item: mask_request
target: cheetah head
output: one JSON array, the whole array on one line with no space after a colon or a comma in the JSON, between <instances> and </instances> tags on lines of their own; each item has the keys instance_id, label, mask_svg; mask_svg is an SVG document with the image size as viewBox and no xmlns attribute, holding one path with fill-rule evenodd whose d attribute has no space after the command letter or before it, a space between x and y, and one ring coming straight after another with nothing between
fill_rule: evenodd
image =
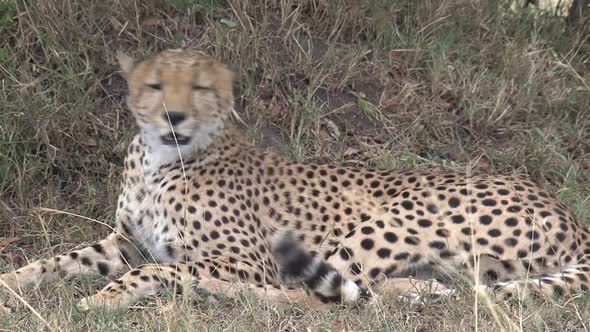
<instances>
[{"instance_id":1,"label":"cheetah head","mask_svg":"<svg viewBox=\"0 0 590 332\"><path fill-rule=\"evenodd\" d=\"M145 139L154 144L176 148L178 146L207 146L216 134L220 132L233 106L233 97L232 86L233 74L226 67L205 54L195 50L167 50L143 61L137 61L122 53L117 55L122 72L128 83L129 93L127 100L127 105L135 117Z\"/></svg>"}]
</instances>

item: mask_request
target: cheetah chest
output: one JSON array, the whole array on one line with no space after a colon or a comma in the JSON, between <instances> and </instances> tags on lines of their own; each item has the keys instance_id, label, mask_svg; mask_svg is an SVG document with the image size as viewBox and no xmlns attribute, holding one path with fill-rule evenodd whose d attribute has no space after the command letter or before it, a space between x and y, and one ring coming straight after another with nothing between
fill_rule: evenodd
<instances>
[{"instance_id":1,"label":"cheetah chest","mask_svg":"<svg viewBox=\"0 0 590 332\"><path fill-rule=\"evenodd\" d=\"M186 242L192 240L185 236L185 219L177 219L173 217L167 207L173 198L165 192L162 185L166 181L154 175L145 177L141 184L126 184L119 200L120 204L117 212L119 221L123 223L122 228L128 230L134 241L144 251L148 258L160 262L178 261L181 256L181 250L186 247ZM184 256L193 256L192 252L183 252Z\"/></svg>"}]
</instances>

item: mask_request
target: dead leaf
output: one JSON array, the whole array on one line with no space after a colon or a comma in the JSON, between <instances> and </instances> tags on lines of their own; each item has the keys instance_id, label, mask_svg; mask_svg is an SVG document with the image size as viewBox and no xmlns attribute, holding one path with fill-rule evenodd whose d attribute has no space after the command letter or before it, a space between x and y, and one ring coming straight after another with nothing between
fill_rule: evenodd
<instances>
[{"instance_id":1,"label":"dead leaf","mask_svg":"<svg viewBox=\"0 0 590 332\"><path fill-rule=\"evenodd\" d=\"M340 320L332 320L331 323L331 330L334 331L340 331L344 330L344 325L342 321Z\"/></svg>"},{"instance_id":2,"label":"dead leaf","mask_svg":"<svg viewBox=\"0 0 590 332\"><path fill-rule=\"evenodd\" d=\"M260 83L257 87L257 91L260 98L264 100L268 100L271 99L274 94L273 93L271 85L268 83L262 82L264 83Z\"/></svg>"},{"instance_id":3,"label":"dead leaf","mask_svg":"<svg viewBox=\"0 0 590 332\"><path fill-rule=\"evenodd\" d=\"M344 157L349 157L360 153L360 150L352 147L347 147L343 154Z\"/></svg>"},{"instance_id":4,"label":"dead leaf","mask_svg":"<svg viewBox=\"0 0 590 332\"><path fill-rule=\"evenodd\" d=\"M418 155L422 152L422 147L418 144L413 143L415 144L410 144L409 147L410 151Z\"/></svg>"},{"instance_id":5,"label":"dead leaf","mask_svg":"<svg viewBox=\"0 0 590 332\"><path fill-rule=\"evenodd\" d=\"M0 238L0 250L4 249L6 247L12 243L13 243L19 240L19 238L15 237L10 237L6 238Z\"/></svg>"},{"instance_id":6,"label":"dead leaf","mask_svg":"<svg viewBox=\"0 0 590 332\"><path fill-rule=\"evenodd\" d=\"M159 313L164 314L168 314L176 312L178 309L177 305L175 303L169 302L171 303L167 303L160 306L158 308Z\"/></svg>"},{"instance_id":7,"label":"dead leaf","mask_svg":"<svg viewBox=\"0 0 590 332\"><path fill-rule=\"evenodd\" d=\"M401 76L398 70L394 68L390 70L389 73L390 76L393 81L399 82L401 81L400 76Z\"/></svg>"},{"instance_id":8,"label":"dead leaf","mask_svg":"<svg viewBox=\"0 0 590 332\"><path fill-rule=\"evenodd\" d=\"M332 120L326 118L322 120L322 124L324 124L326 128L326 130L329 134L331 136L336 139L338 139L341 135L340 131L338 127Z\"/></svg>"},{"instance_id":9,"label":"dead leaf","mask_svg":"<svg viewBox=\"0 0 590 332\"><path fill-rule=\"evenodd\" d=\"M328 131L322 128L320 128L320 129L318 132L318 137L320 141L326 141L331 139L332 137Z\"/></svg>"},{"instance_id":10,"label":"dead leaf","mask_svg":"<svg viewBox=\"0 0 590 332\"><path fill-rule=\"evenodd\" d=\"M153 18L147 18L142 21L141 24L144 27L150 27L157 26L161 25L161 19L155 18L151 17Z\"/></svg>"},{"instance_id":11,"label":"dead leaf","mask_svg":"<svg viewBox=\"0 0 590 332\"><path fill-rule=\"evenodd\" d=\"M284 113L284 108L278 103L271 108L270 113L272 117L277 117L282 114Z\"/></svg>"},{"instance_id":12,"label":"dead leaf","mask_svg":"<svg viewBox=\"0 0 590 332\"><path fill-rule=\"evenodd\" d=\"M85 140L82 144L89 147L96 147L98 145L96 140L91 138L89 138Z\"/></svg>"},{"instance_id":13,"label":"dead leaf","mask_svg":"<svg viewBox=\"0 0 590 332\"><path fill-rule=\"evenodd\" d=\"M437 98L436 105L437 103L439 107L443 109L447 109L447 110L451 108L454 104L453 102L440 98L438 100Z\"/></svg>"},{"instance_id":14,"label":"dead leaf","mask_svg":"<svg viewBox=\"0 0 590 332\"><path fill-rule=\"evenodd\" d=\"M222 18L221 20L220 18L220 23L221 23L231 28L235 28L239 25L238 24L229 18Z\"/></svg>"},{"instance_id":15,"label":"dead leaf","mask_svg":"<svg viewBox=\"0 0 590 332\"><path fill-rule=\"evenodd\" d=\"M483 157L477 161L477 166L481 171L482 169L485 173L489 173L488 174L492 172L492 168L489 162Z\"/></svg>"},{"instance_id":16,"label":"dead leaf","mask_svg":"<svg viewBox=\"0 0 590 332\"><path fill-rule=\"evenodd\" d=\"M123 24L113 17L110 17L109 20L113 29L118 30L122 30L124 28L124 24Z\"/></svg>"}]
</instances>

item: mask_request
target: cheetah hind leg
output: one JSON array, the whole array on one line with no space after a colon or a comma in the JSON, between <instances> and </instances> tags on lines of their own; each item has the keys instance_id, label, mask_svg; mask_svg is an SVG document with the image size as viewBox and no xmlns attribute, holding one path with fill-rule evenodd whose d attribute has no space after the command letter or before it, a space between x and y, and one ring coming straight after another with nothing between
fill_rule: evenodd
<instances>
[{"instance_id":1,"label":"cheetah hind leg","mask_svg":"<svg viewBox=\"0 0 590 332\"><path fill-rule=\"evenodd\" d=\"M426 280L409 277L407 278L388 278L380 282L376 283L372 290L373 291L385 296L390 295L396 295L398 298L408 300L412 303L417 304L423 303L428 299L436 299L449 297L455 294L455 289L449 287L435 279L430 279Z\"/></svg>"},{"instance_id":2,"label":"cheetah hind leg","mask_svg":"<svg viewBox=\"0 0 590 332\"><path fill-rule=\"evenodd\" d=\"M491 287L481 286L485 290L493 293L497 299L522 298L532 295L539 295L546 298L559 297L569 297L582 292L587 292L590 288L590 257L587 255L579 258L574 264L566 266L555 272L547 273L535 274L528 278L499 282L494 283Z\"/></svg>"},{"instance_id":3,"label":"cheetah hind leg","mask_svg":"<svg viewBox=\"0 0 590 332\"><path fill-rule=\"evenodd\" d=\"M96 307L102 307L113 310L127 307L146 297L168 291L174 294L186 294L185 292L194 287L203 289L210 293L220 293L232 297L238 295L243 291L252 290L256 297L268 299L274 303L281 304L306 301L310 298L303 289L288 289L272 285L251 284L238 281L234 282L219 279L209 276L210 267L215 270L223 270L220 262L200 262L177 262L164 264L147 264L130 271L117 280L110 283L95 295L80 300L76 306L79 311L86 311Z\"/></svg>"},{"instance_id":4,"label":"cheetah hind leg","mask_svg":"<svg viewBox=\"0 0 590 332\"><path fill-rule=\"evenodd\" d=\"M257 298L267 300L272 304L290 305L295 303L300 304L322 305L314 301L304 289L298 288L294 289L275 285L249 284L237 282L229 282L218 279L200 279L197 287L205 290L211 294L219 294L235 298L251 290Z\"/></svg>"}]
</instances>

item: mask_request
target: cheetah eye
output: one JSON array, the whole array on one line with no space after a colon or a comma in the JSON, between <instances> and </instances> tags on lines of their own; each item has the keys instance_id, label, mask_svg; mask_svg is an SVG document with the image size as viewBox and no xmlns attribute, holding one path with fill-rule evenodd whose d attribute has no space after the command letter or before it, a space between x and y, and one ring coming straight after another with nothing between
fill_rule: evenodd
<instances>
[{"instance_id":1,"label":"cheetah eye","mask_svg":"<svg viewBox=\"0 0 590 332\"><path fill-rule=\"evenodd\" d=\"M192 89L196 91L201 90L209 90L209 88L204 86L197 85L193 85L192 88Z\"/></svg>"},{"instance_id":2,"label":"cheetah eye","mask_svg":"<svg viewBox=\"0 0 590 332\"><path fill-rule=\"evenodd\" d=\"M161 85L159 83L155 83L153 84L146 84L147 87L154 90L161 90Z\"/></svg>"}]
</instances>

